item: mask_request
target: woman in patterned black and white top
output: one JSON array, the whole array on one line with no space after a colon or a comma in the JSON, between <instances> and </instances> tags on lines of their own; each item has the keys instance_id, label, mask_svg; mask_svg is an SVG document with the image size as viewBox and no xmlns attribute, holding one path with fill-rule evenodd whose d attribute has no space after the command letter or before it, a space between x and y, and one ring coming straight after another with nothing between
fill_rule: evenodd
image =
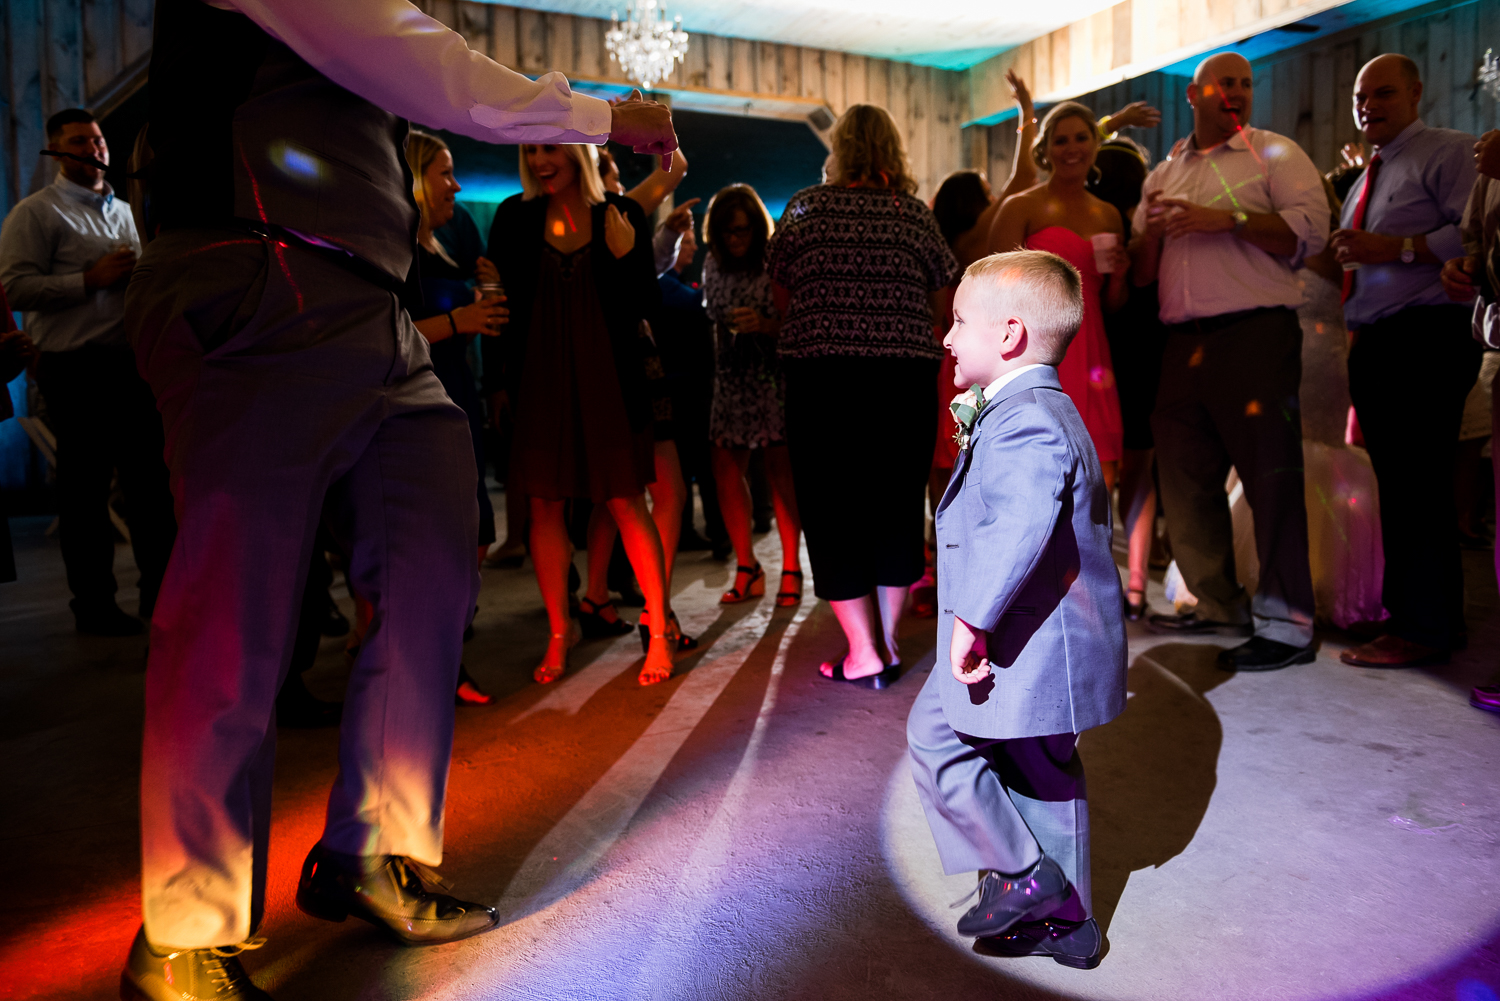
<instances>
[{"instance_id":1,"label":"woman in patterned black and white top","mask_svg":"<svg viewBox=\"0 0 1500 1001\"><path fill-rule=\"evenodd\" d=\"M766 247L775 227L754 188L739 183L721 190L710 202L704 221L704 240L709 250L703 269L704 303L715 334L714 396L710 420L713 466L724 523L735 548L738 566L734 586L720 598L727 605L764 593L766 575L752 552L751 497L746 477L752 449L762 448L783 550L781 586L776 599L779 606L796 606L803 596L800 557L801 526L785 442L784 379L776 352L776 337L781 324L764 264Z\"/></svg>"},{"instance_id":2,"label":"woman in patterned black and white top","mask_svg":"<svg viewBox=\"0 0 1500 1001\"><path fill-rule=\"evenodd\" d=\"M841 116L832 133L833 163L827 183L799 191L789 202L766 254L783 318L778 344L786 378L786 435L818 596L829 601L849 641L848 653L821 666L825 677L882 687L899 676L898 625L910 585L923 575L924 492L937 426L937 372L943 352L935 320L945 312L946 290L960 270L929 208L918 199L899 134L883 108L855 104ZM888 662L875 646L878 622Z\"/></svg>"}]
</instances>

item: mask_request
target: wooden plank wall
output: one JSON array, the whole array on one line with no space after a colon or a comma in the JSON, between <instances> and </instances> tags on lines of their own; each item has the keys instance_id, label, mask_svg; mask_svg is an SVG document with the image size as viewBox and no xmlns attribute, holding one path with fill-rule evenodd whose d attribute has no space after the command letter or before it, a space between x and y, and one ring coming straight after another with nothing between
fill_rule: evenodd
<instances>
[{"instance_id":1,"label":"wooden plank wall","mask_svg":"<svg viewBox=\"0 0 1500 1001\"><path fill-rule=\"evenodd\" d=\"M701 94L728 95L806 103L807 111L824 104L836 114L855 103L876 103L888 109L903 134L921 198L929 198L942 178L964 164L961 127L969 108L968 74L833 51L694 33L685 60L659 89L678 98ZM556 70L578 81L615 84L628 83L618 65L611 60L603 43L608 21L462 0L417 0L423 9L464 36L471 46L503 64L531 75Z\"/></svg>"},{"instance_id":2,"label":"wooden plank wall","mask_svg":"<svg viewBox=\"0 0 1500 1001\"><path fill-rule=\"evenodd\" d=\"M82 106L98 111L107 110L139 79L149 58L152 35L153 0L0 0L0 145L0 214L50 179L53 170L36 152L45 146L45 119L63 108Z\"/></svg>"},{"instance_id":3,"label":"wooden plank wall","mask_svg":"<svg viewBox=\"0 0 1500 1001\"><path fill-rule=\"evenodd\" d=\"M1350 112L1353 83L1359 68L1376 55L1395 51L1412 57L1421 69L1424 82L1422 116L1426 124L1480 134L1500 126L1500 105L1486 93L1475 89L1476 72L1487 46L1500 47L1500 3L1484 0L1454 5L1446 9L1377 21L1301 46L1254 64L1256 83L1251 123L1295 139L1321 170L1328 171L1338 163L1338 152L1344 143L1361 139ZM1136 100L1146 100L1164 112L1160 128L1128 132L1150 150L1155 163L1167 154L1175 140L1190 133L1193 119L1184 94L1189 78L1150 73L1078 97L1101 116ZM1014 121L986 128L990 177L1002 180L1009 176L1016 135Z\"/></svg>"}]
</instances>

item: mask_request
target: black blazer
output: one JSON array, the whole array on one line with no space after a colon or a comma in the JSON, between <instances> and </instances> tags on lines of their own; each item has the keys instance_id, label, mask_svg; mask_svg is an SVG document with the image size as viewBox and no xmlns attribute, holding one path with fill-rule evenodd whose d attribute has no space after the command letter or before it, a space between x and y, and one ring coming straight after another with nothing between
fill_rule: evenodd
<instances>
[{"instance_id":1,"label":"black blazer","mask_svg":"<svg viewBox=\"0 0 1500 1001\"><path fill-rule=\"evenodd\" d=\"M592 207L591 261L599 300L606 319L631 430L645 431L652 423L652 407L638 325L643 318L655 326L662 296L655 274L651 224L635 201L607 192L605 202ZM518 194L504 201L496 212L489 235L488 256L495 263L508 298L510 320L501 336L483 339L485 393L508 389L513 401L518 399L539 278L540 262L544 247L546 197L526 201ZM615 258L605 241L605 210L610 204L615 205L635 229L635 247L623 257Z\"/></svg>"}]
</instances>

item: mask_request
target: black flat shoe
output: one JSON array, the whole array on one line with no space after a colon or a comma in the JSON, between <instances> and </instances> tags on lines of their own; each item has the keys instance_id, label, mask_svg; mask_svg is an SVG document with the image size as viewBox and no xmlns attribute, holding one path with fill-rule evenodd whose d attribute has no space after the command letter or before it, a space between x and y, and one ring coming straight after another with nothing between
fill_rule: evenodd
<instances>
[{"instance_id":1,"label":"black flat shoe","mask_svg":"<svg viewBox=\"0 0 1500 1001\"><path fill-rule=\"evenodd\" d=\"M1224 670L1238 672L1261 672L1277 670L1296 664L1312 663L1316 658L1314 646L1298 647L1255 635L1244 644L1221 651L1217 658L1218 666Z\"/></svg>"},{"instance_id":2,"label":"black flat shoe","mask_svg":"<svg viewBox=\"0 0 1500 1001\"><path fill-rule=\"evenodd\" d=\"M422 871L409 859L402 856L356 856L330 851L319 844L312 849L303 866L296 895L297 906L306 913L324 920L342 923L350 914L383 929L405 945L427 945L455 941L491 930L500 922L496 909L431 891L424 876L435 881L436 877L430 870Z\"/></svg>"},{"instance_id":3,"label":"black flat shoe","mask_svg":"<svg viewBox=\"0 0 1500 1001\"><path fill-rule=\"evenodd\" d=\"M580 608L577 616L584 639L595 639L616 637L630 633L633 628L631 624L619 618L615 604L612 600L597 604L585 596L580 601ZM611 620L602 615L606 608L616 611L615 619Z\"/></svg>"},{"instance_id":4,"label":"black flat shoe","mask_svg":"<svg viewBox=\"0 0 1500 1001\"><path fill-rule=\"evenodd\" d=\"M821 669L819 675L829 680L856 685L873 690L883 690L893 684L899 679L902 665L898 662L889 665L877 674L856 678L846 678L844 671L844 658L840 657L839 661L832 663L832 675L822 675Z\"/></svg>"},{"instance_id":5,"label":"black flat shoe","mask_svg":"<svg viewBox=\"0 0 1500 1001\"><path fill-rule=\"evenodd\" d=\"M958 920L957 929L961 936L976 938L991 938L1002 934L1021 921L1043 919L1062 904L1070 894L1070 884L1056 861L1044 855L1030 870L1011 877L988 869L982 873L976 890L979 900Z\"/></svg>"},{"instance_id":6,"label":"black flat shoe","mask_svg":"<svg viewBox=\"0 0 1500 1001\"><path fill-rule=\"evenodd\" d=\"M1251 624L1235 624L1200 618L1194 611L1181 614L1153 614L1148 616L1147 621L1148 628L1154 633L1174 635L1201 635L1250 636L1254 630Z\"/></svg>"},{"instance_id":7,"label":"black flat shoe","mask_svg":"<svg viewBox=\"0 0 1500 1001\"><path fill-rule=\"evenodd\" d=\"M272 1001L271 996L254 985L240 964L239 954L262 946L265 939L252 939L237 946L159 952L148 943L142 928L137 934L120 979L120 996L125 1001Z\"/></svg>"},{"instance_id":8,"label":"black flat shoe","mask_svg":"<svg viewBox=\"0 0 1500 1001\"><path fill-rule=\"evenodd\" d=\"M1103 937L1094 919L1078 922L1068 922L1049 918L1039 921L1022 921L999 936L976 939L975 950L985 955L1005 957L1050 956L1059 964L1078 969L1094 969L1100 964L1103 951Z\"/></svg>"}]
</instances>

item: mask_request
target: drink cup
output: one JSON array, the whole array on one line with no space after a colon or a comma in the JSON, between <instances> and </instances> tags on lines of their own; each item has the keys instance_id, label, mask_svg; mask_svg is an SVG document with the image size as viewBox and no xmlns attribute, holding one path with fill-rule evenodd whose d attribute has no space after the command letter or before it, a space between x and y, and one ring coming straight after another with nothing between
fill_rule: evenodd
<instances>
[{"instance_id":1,"label":"drink cup","mask_svg":"<svg viewBox=\"0 0 1500 1001\"><path fill-rule=\"evenodd\" d=\"M1119 239L1118 234L1111 232L1097 233L1090 237L1094 252L1095 268L1102 274L1112 273L1109 251L1118 245Z\"/></svg>"},{"instance_id":2,"label":"drink cup","mask_svg":"<svg viewBox=\"0 0 1500 1001\"><path fill-rule=\"evenodd\" d=\"M504 293L503 285L497 282L492 283L479 283L478 288L481 300L487 300L502 297Z\"/></svg>"}]
</instances>

